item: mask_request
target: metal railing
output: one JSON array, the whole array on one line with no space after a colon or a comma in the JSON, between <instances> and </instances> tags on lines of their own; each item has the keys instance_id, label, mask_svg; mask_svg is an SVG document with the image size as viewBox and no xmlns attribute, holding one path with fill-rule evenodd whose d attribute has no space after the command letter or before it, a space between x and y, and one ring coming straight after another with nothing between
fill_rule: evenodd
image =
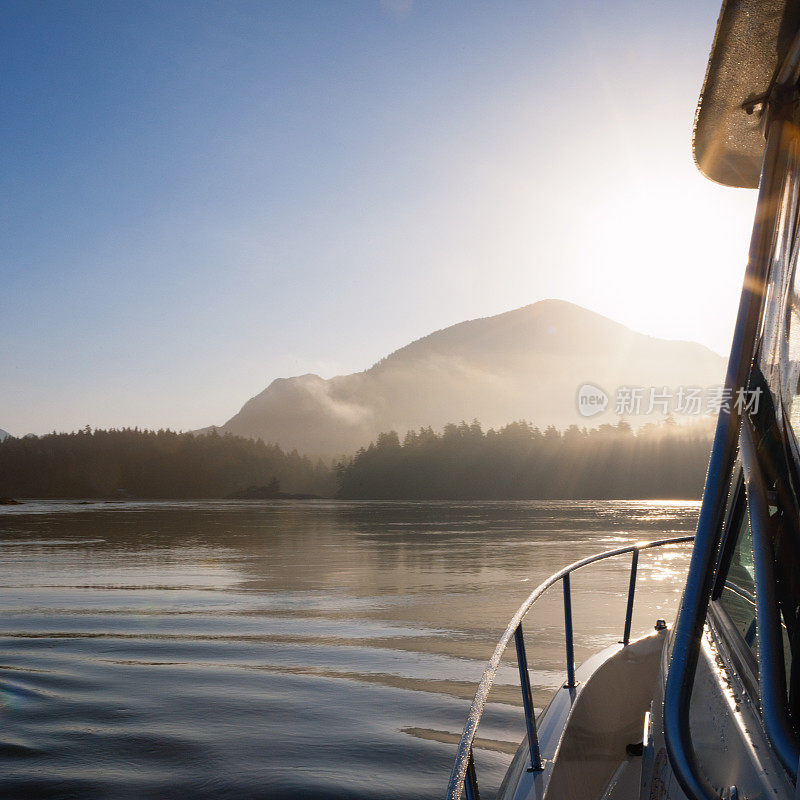
<instances>
[{"instance_id":1,"label":"metal railing","mask_svg":"<svg viewBox=\"0 0 800 800\"><path fill-rule=\"evenodd\" d=\"M629 644L640 551L693 541L693 535L640 543L596 554L572 563L549 577L530 594L516 612L500 639L484 672L471 705L447 789L447 800L460 800L464 791L468 800L480 800L475 765L472 749L478 726L505 649L513 636L515 641L531 767L532 771L542 771L543 767L539 746L522 622L527 613L547 589L558 582L562 581L566 652L567 688L575 688L575 675L570 575L577 570L595 562L628 553L632 554L625 620L622 643L625 647Z\"/></svg>"}]
</instances>

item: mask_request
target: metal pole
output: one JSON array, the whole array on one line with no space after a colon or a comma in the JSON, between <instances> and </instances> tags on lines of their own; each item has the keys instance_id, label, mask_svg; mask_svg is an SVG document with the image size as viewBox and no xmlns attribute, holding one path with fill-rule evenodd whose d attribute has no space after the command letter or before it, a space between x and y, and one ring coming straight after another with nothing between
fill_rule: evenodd
<instances>
[{"instance_id":1,"label":"metal pole","mask_svg":"<svg viewBox=\"0 0 800 800\"><path fill-rule=\"evenodd\" d=\"M571 605L570 576L568 572L563 578L563 590L565 625L566 657L567 665L567 688L575 688L573 637L572 612Z\"/></svg>"},{"instance_id":2,"label":"metal pole","mask_svg":"<svg viewBox=\"0 0 800 800\"><path fill-rule=\"evenodd\" d=\"M480 800L475 766L472 749L470 748L466 775L465 788L467 800Z\"/></svg>"},{"instance_id":3,"label":"metal pole","mask_svg":"<svg viewBox=\"0 0 800 800\"><path fill-rule=\"evenodd\" d=\"M522 627L521 622L514 632L517 655L517 659L520 678L531 762L531 770L541 772L542 768L533 702Z\"/></svg>"},{"instance_id":4,"label":"metal pole","mask_svg":"<svg viewBox=\"0 0 800 800\"><path fill-rule=\"evenodd\" d=\"M632 558L629 587L623 639L623 645L626 646L629 644L633 610L637 573L639 552L638 549L633 551Z\"/></svg>"}]
</instances>

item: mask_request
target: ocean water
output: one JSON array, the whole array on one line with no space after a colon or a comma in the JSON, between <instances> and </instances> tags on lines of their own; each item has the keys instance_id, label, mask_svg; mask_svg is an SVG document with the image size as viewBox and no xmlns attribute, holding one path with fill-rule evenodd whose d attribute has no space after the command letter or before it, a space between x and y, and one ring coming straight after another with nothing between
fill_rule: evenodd
<instances>
[{"instance_id":1,"label":"ocean water","mask_svg":"<svg viewBox=\"0 0 800 800\"><path fill-rule=\"evenodd\" d=\"M572 560L632 542L693 532L699 504L652 502L379 503L204 501L81 504L46 502L0 508L0 798L137 798L435 799L443 797L456 746L477 681L511 615L537 583ZM628 556L589 567L572 576L576 661L621 638L630 560ZM515 661L509 652L484 716L476 759L482 794L491 798L524 731ZM565 678L561 591L556 587L537 604L524 626L536 706L541 707ZM672 619L688 564L687 545L641 555L633 632L648 632L657 618Z\"/></svg>"}]
</instances>

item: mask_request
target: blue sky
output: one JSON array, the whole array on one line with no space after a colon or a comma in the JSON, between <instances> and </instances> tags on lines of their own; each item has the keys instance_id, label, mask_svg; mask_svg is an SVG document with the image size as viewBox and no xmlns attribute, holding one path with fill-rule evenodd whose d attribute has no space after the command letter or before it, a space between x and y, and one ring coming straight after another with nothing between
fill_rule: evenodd
<instances>
[{"instance_id":1,"label":"blue sky","mask_svg":"<svg viewBox=\"0 0 800 800\"><path fill-rule=\"evenodd\" d=\"M755 193L716 187L697 174L691 162L691 122L718 11L717 2L365 2L7 2L0 8L0 124L4 146L0 154L0 349L4 378L0 387L0 427L17 434L91 426L197 427L222 422L276 377L313 372L326 376L360 370L411 340L457 321L497 313L551 296L572 300L653 335L697 340L726 352L746 254Z\"/></svg>"}]
</instances>

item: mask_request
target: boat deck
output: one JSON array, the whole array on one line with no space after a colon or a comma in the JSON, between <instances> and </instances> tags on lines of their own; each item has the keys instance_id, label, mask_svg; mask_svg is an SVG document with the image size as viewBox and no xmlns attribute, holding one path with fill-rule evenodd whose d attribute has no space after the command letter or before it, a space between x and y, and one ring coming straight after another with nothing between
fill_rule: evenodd
<instances>
[{"instance_id":1,"label":"boat deck","mask_svg":"<svg viewBox=\"0 0 800 800\"><path fill-rule=\"evenodd\" d=\"M642 743L645 714L651 704L666 632L660 631L633 642L627 647L613 646L587 661L576 673L578 685L574 688L561 688L542 716L538 728L544 769L538 772L531 772L527 741L523 743L514 759L498 796L502 800L639 800L642 757L629 755L627 746Z\"/></svg>"}]
</instances>

